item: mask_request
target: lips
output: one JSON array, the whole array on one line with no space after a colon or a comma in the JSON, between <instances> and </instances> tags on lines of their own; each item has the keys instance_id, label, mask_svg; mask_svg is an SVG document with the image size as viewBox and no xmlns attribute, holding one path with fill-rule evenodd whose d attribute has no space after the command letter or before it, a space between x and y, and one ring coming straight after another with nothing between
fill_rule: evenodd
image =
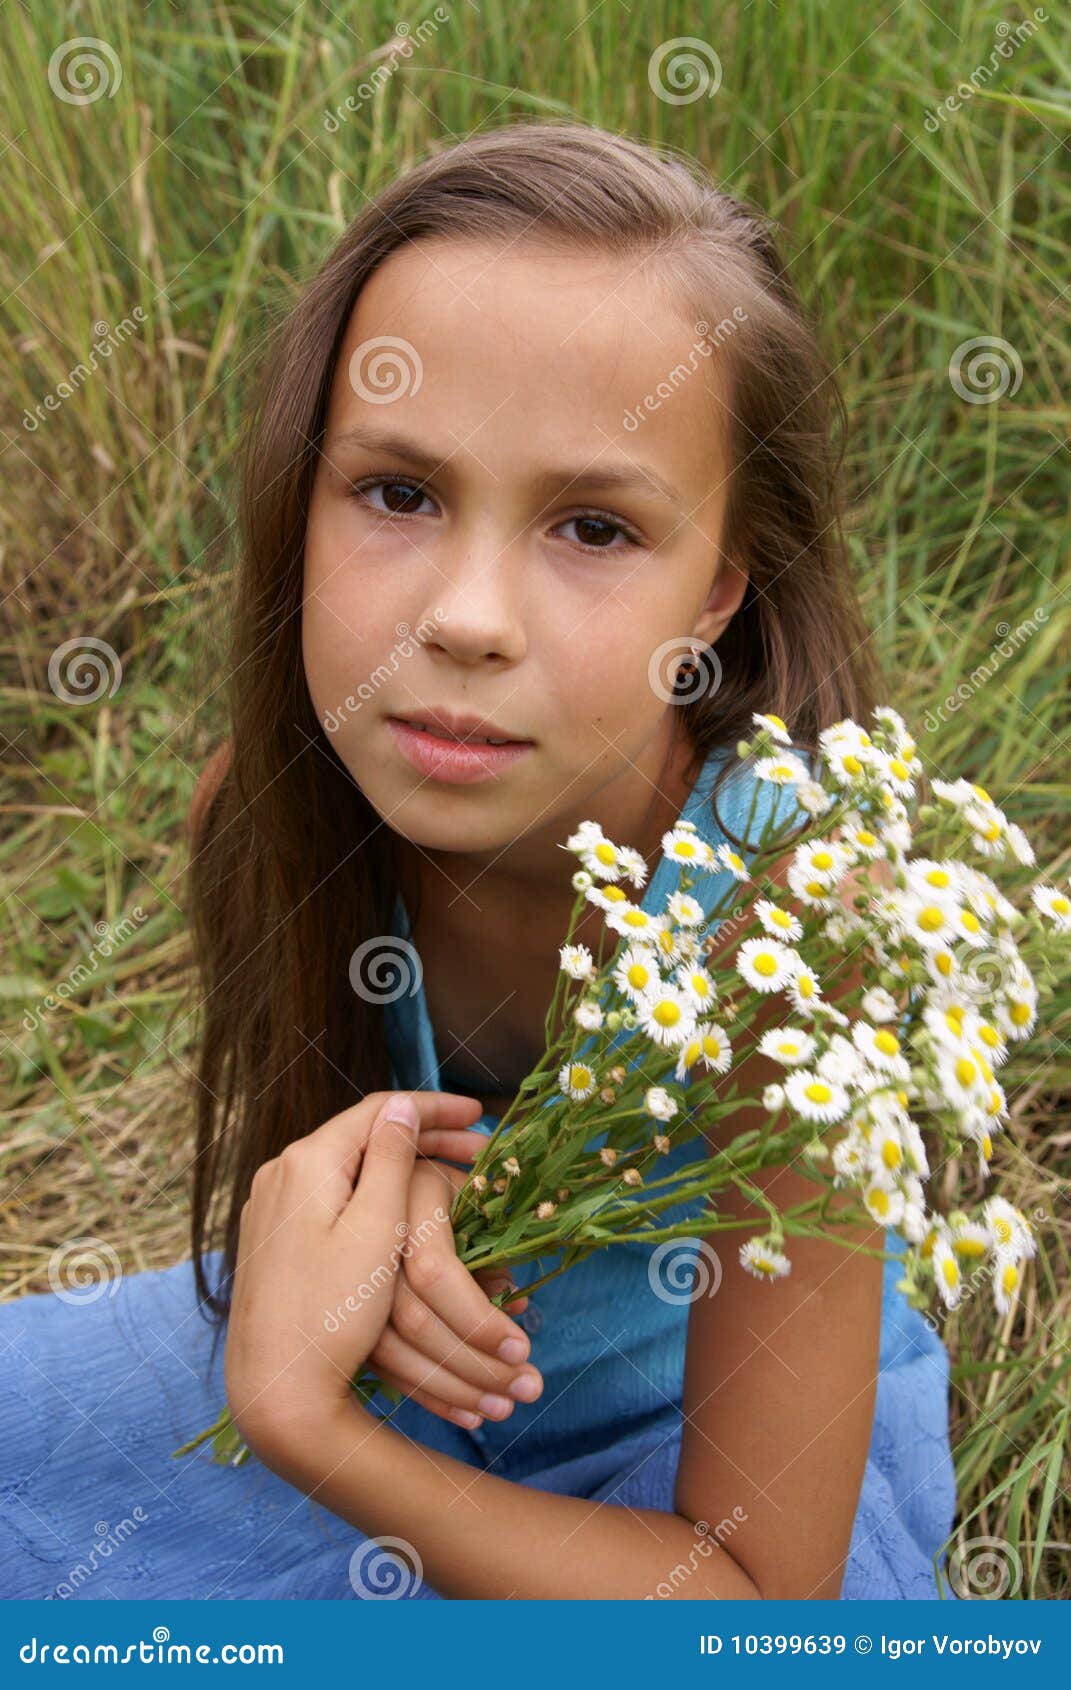
<instances>
[{"instance_id":1,"label":"lips","mask_svg":"<svg viewBox=\"0 0 1071 1690\"><path fill-rule=\"evenodd\" d=\"M391 717L390 720L398 721L411 728L442 739L448 743L500 746L505 745L530 744L531 741L503 732L497 732L488 726L468 726L449 724L443 719L433 714L425 716Z\"/></svg>"}]
</instances>

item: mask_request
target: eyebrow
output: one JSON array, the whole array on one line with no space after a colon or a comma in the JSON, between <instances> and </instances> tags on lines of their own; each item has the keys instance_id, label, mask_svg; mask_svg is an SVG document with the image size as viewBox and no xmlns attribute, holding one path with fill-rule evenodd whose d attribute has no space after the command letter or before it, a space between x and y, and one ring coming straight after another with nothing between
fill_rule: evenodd
<instances>
[{"instance_id":1,"label":"eyebrow","mask_svg":"<svg viewBox=\"0 0 1071 1690\"><path fill-rule=\"evenodd\" d=\"M567 487L596 486L629 491L652 491L673 503L683 503L683 494L648 467L629 460L605 464L598 460L580 471L571 466L546 468L533 477L533 489L548 492ZM325 446L325 452L334 447L354 445L389 454L410 463L426 476L447 467L453 452L432 452L392 430L363 425L332 436Z\"/></svg>"}]
</instances>

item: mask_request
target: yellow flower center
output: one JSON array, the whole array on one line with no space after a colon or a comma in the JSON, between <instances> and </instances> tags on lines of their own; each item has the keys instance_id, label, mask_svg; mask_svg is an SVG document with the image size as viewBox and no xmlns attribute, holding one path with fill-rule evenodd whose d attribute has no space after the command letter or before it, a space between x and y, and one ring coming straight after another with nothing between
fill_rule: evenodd
<instances>
[{"instance_id":1,"label":"yellow flower center","mask_svg":"<svg viewBox=\"0 0 1071 1690\"><path fill-rule=\"evenodd\" d=\"M813 881L808 883L806 889L809 895L813 897L822 897L828 890L822 882L818 881Z\"/></svg>"},{"instance_id":2,"label":"yellow flower center","mask_svg":"<svg viewBox=\"0 0 1071 1690\"><path fill-rule=\"evenodd\" d=\"M909 775L909 771L905 764L897 758L890 760L889 769L898 780L906 780Z\"/></svg>"},{"instance_id":3,"label":"yellow flower center","mask_svg":"<svg viewBox=\"0 0 1071 1690\"><path fill-rule=\"evenodd\" d=\"M829 871L834 865L834 858L828 851L816 851L812 858L812 866L821 872Z\"/></svg>"},{"instance_id":4,"label":"yellow flower center","mask_svg":"<svg viewBox=\"0 0 1071 1690\"><path fill-rule=\"evenodd\" d=\"M1003 1291L1010 1293L1018 1287L1020 1277L1018 1267L1013 1263L1006 1263L1002 1269L1001 1280Z\"/></svg>"},{"instance_id":5,"label":"yellow flower center","mask_svg":"<svg viewBox=\"0 0 1071 1690\"><path fill-rule=\"evenodd\" d=\"M1031 1015L1029 1003L1013 1001L1010 1006L1009 1013L1013 1024L1017 1026L1024 1026L1029 1022Z\"/></svg>"},{"instance_id":6,"label":"yellow flower center","mask_svg":"<svg viewBox=\"0 0 1071 1690\"><path fill-rule=\"evenodd\" d=\"M956 1010L949 1010L945 1016L946 1024L949 1030L955 1037L963 1037L963 1025L960 1011Z\"/></svg>"},{"instance_id":7,"label":"yellow flower center","mask_svg":"<svg viewBox=\"0 0 1071 1690\"><path fill-rule=\"evenodd\" d=\"M614 847L607 842L600 842L595 848L594 853L595 857L602 863L612 866L616 860L616 853Z\"/></svg>"},{"instance_id":8,"label":"yellow flower center","mask_svg":"<svg viewBox=\"0 0 1071 1690\"><path fill-rule=\"evenodd\" d=\"M626 976L629 984L634 988L642 990L646 985L650 977L650 971L645 965L638 963L633 963L629 968Z\"/></svg>"},{"instance_id":9,"label":"yellow flower center","mask_svg":"<svg viewBox=\"0 0 1071 1690\"><path fill-rule=\"evenodd\" d=\"M711 1058L718 1058L722 1053L722 1047L719 1039L714 1035L708 1034L703 1035L702 1041L703 1051L705 1055Z\"/></svg>"},{"instance_id":10,"label":"yellow flower center","mask_svg":"<svg viewBox=\"0 0 1071 1690\"><path fill-rule=\"evenodd\" d=\"M899 1052L900 1046L896 1036L884 1029L877 1032L874 1039L875 1047L885 1055L894 1056Z\"/></svg>"},{"instance_id":11,"label":"yellow flower center","mask_svg":"<svg viewBox=\"0 0 1071 1690\"><path fill-rule=\"evenodd\" d=\"M882 1216L889 1212L890 1202L888 1193L882 1187L873 1187L868 1195L868 1203L871 1210Z\"/></svg>"},{"instance_id":12,"label":"yellow flower center","mask_svg":"<svg viewBox=\"0 0 1071 1690\"><path fill-rule=\"evenodd\" d=\"M971 1258L979 1258L985 1254L986 1246L984 1241L968 1236L955 1238L953 1246L956 1252L961 1256Z\"/></svg>"},{"instance_id":13,"label":"yellow flower center","mask_svg":"<svg viewBox=\"0 0 1071 1690\"><path fill-rule=\"evenodd\" d=\"M608 886L603 889L603 896L610 902L614 903L627 901L627 895L619 886Z\"/></svg>"},{"instance_id":14,"label":"yellow flower center","mask_svg":"<svg viewBox=\"0 0 1071 1690\"><path fill-rule=\"evenodd\" d=\"M929 885L939 888L947 888L950 884L950 877L946 871L942 869L936 868L927 872L925 879Z\"/></svg>"},{"instance_id":15,"label":"yellow flower center","mask_svg":"<svg viewBox=\"0 0 1071 1690\"><path fill-rule=\"evenodd\" d=\"M877 842L877 836L865 829L860 829L855 835L857 843L861 846L866 849L873 847Z\"/></svg>"},{"instance_id":16,"label":"yellow flower center","mask_svg":"<svg viewBox=\"0 0 1071 1690\"><path fill-rule=\"evenodd\" d=\"M1051 900L1051 910L1060 915L1065 915L1071 912L1071 902L1066 898L1061 895L1056 895Z\"/></svg>"},{"instance_id":17,"label":"yellow flower center","mask_svg":"<svg viewBox=\"0 0 1071 1690\"><path fill-rule=\"evenodd\" d=\"M733 852L728 852L728 861L734 870L744 871L745 866L743 860L739 855Z\"/></svg>"},{"instance_id":18,"label":"yellow flower center","mask_svg":"<svg viewBox=\"0 0 1071 1690\"><path fill-rule=\"evenodd\" d=\"M591 1069L582 1064L573 1064L570 1069L570 1084L575 1089L583 1089L592 1083Z\"/></svg>"},{"instance_id":19,"label":"yellow flower center","mask_svg":"<svg viewBox=\"0 0 1071 1690\"><path fill-rule=\"evenodd\" d=\"M809 1101L818 1104L824 1104L830 1102L833 1096L831 1088L822 1081L812 1081L804 1089L804 1094Z\"/></svg>"},{"instance_id":20,"label":"yellow flower center","mask_svg":"<svg viewBox=\"0 0 1071 1690\"><path fill-rule=\"evenodd\" d=\"M981 1140L981 1147L983 1158L988 1161L992 1154L993 1146L991 1136L987 1133L983 1133Z\"/></svg>"},{"instance_id":21,"label":"yellow flower center","mask_svg":"<svg viewBox=\"0 0 1071 1690\"><path fill-rule=\"evenodd\" d=\"M945 1257L941 1263L941 1272L947 1286L952 1289L958 1284L960 1276L958 1266L952 1257Z\"/></svg>"},{"instance_id":22,"label":"yellow flower center","mask_svg":"<svg viewBox=\"0 0 1071 1690\"><path fill-rule=\"evenodd\" d=\"M664 1027L673 1027L681 1020L681 1011L679 1005L671 1000L663 1000L654 1008L653 1019L660 1025Z\"/></svg>"},{"instance_id":23,"label":"yellow flower center","mask_svg":"<svg viewBox=\"0 0 1071 1690\"><path fill-rule=\"evenodd\" d=\"M812 997L814 993L814 983L811 977L805 973L801 973L797 976L796 985L799 996L805 999Z\"/></svg>"},{"instance_id":24,"label":"yellow flower center","mask_svg":"<svg viewBox=\"0 0 1071 1690\"><path fill-rule=\"evenodd\" d=\"M787 728L785 722L779 716L767 712L766 717L767 721L773 724L783 732L787 732Z\"/></svg>"},{"instance_id":25,"label":"yellow flower center","mask_svg":"<svg viewBox=\"0 0 1071 1690\"><path fill-rule=\"evenodd\" d=\"M924 932L938 932L945 924L945 917L942 911L936 906L926 906L919 912L918 925Z\"/></svg>"},{"instance_id":26,"label":"yellow flower center","mask_svg":"<svg viewBox=\"0 0 1071 1690\"><path fill-rule=\"evenodd\" d=\"M935 956L935 964L939 973L947 978L951 975L954 965L954 960L951 954L947 952L938 952Z\"/></svg>"},{"instance_id":27,"label":"yellow flower center","mask_svg":"<svg viewBox=\"0 0 1071 1690\"><path fill-rule=\"evenodd\" d=\"M751 961L755 972L768 979L777 973L777 958L770 953L766 952L757 952Z\"/></svg>"},{"instance_id":28,"label":"yellow flower center","mask_svg":"<svg viewBox=\"0 0 1071 1690\"><path fill-rule=\"evenodd\" d=\"M1000 1114L1002 1106L1002 1101L1000 1093L994 1089L990 1093L990 1097L988 1107L988 1114L995 1116Z\"/></svg>"},{"instance_id":29,"label":"yellow flower center","mask_svg":"<svg viewBox=\"0 0 1071 1690\"><path fill-rule=\"evenodd\" d=\"M696 849L694 843L688 840L679 840L674 847L674 854L683 857L694 857Z\"/></svg>"},{"instance_id":30,"label":"yellow flower center","mask_svg":"<svg viewBox=\"0 0 1071 1690\"><path fill-rule=\"evenodd\" d=\"M854 754L849 753L844 757L843 762L844 770L854 776L863 773L863 766L859 759L854 756Z\"/></svg>"},{"instance_id":31,"label":"yellow flower center","mask_svg":"<svg viewBox=\"0 0 1071 1690\"><path fill-rule=\"evenodd\" d=\"M624 919L627 925L638 928L642 928L648 926L648 918L646 912L639 910L632 910L627 912Z\"/></svg>"},{"instance_id":32,"label":"yellow flower center","mask_svg":"<svg viewBox=\"0 0 1071 1690\"><path fill-rule=\"evenodd\" d=\"M966 1058L959 1058L955 1065L955 1075L960 1084L966 1087L974 1083L977 1077L977 1070L973 1062Z\"/></svg>"},{"instance_id":33,"label":"yellow flower center","mask_svg":"<svg viewBox=\"0 0 1071 1690\"><path fill-rule=\"evenodd\" d=\"M992 1224L994 1233L999 1243L1004 1244L1010 1244L1012 1237L1012 1227L1005 1217L997 1217Z\"/></svg>"},{"instance_id":34,"label":"yellow flower center","mask_svg":"<svg viewBox=\"0 0 1071 1690\"><path fill-rule=\"evenodd\" d=\"M898 1102L906 1109L909 1101L907 1092L901 1089L895 1093Z\"/></svg>"},{"instance_id":35,"label":"yellow flower center","mask_svg":"<svg viewBox=\"0 0 1071 1690\"><path fill-rule=\"evenodd\" d=\"M961 914L961 922L964 928L969 932L973 934L978 934L981 930L981 924L977 916L970 909L964 909Z\"/></svg>"},{"instance_id":36,"label":"yellow flower center","mask_svg":"<svg viewBox=\"0 0 1071 1690\"><path fill-rule=\"evenodd\" d=\"M902 1159L901 1148L895 1140L890 1139L885 1141L882 1150L882 1158L884 1163L888 1168L893 1169L899 1165Z\"/></svg>"},{"instance_id":37,"label":"yellow flower center","mask_svg":"<svg viewBox=\"0 0 1071 1690\"><path fill-rule=\"evenodd\" d=\"M991 798L986 789L979 785L973 783L972 789L979 797L983 802L988 803L992 802Z\"/></svg>"},{"instance_id":38,"label":"yellow flower center","mask_svg":"<svg viewBox=\"0 0 1071 1690\"><path fill-rule=\"evenodd\" d=\"M777 1048L779 1054L787 1056L793 1056L799 1053L800 1047L798 1042L790 1040L783 1040L778 1044Z\"/></svg>"},{"instance_id":39,"label":"yellow flower center","mask_svg":"<svg viewBox=\"0 0 1071 1690\"><path fill-rule=\"evenodd\" d=\"M1000 826L995 820L982 828L982 837L989 842L995 841L1000 835Z\"/></svg>"},{"instance_id":40,"label":"yellow flower center","mask_svg":"<svg viewBox=\"0 0 1071 1690\"><path fill-rule=\"evenodd\" d=\"M999 1036L994 1028L989 1024L984 1022L979 1025L978 1032L979 1037L985 1044L991 1048L995 1048L1000 1044Z\"/></svg>"},{"instance_id":41,"label":"yellow flower center","mask_svg":"<svg viewBox=\"0 0 1071 1690\"><path fill-rule=\"evenodd\" d=\"M774 925L784 929L790 928L792 923L792 916L787 912L775 909L768 912L769 918Z\"/></svg>"}]
</instances>

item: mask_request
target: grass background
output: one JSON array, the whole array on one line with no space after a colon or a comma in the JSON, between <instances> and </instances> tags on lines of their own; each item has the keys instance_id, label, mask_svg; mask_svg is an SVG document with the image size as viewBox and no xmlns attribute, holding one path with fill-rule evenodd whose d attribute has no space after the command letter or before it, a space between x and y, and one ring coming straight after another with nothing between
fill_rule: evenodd
<instances>
[{"instance_id":1,"label":"grass background","mask_svg":"<svg viewBox=\"0 0 1071 1690\"><path fill-rule=\"evenodd\" d=\"M1008 57L994 51L1028 11L997 3L773 6L479 1L409 10L412 54L398 56L395 11L382 4L47 4L31 9L10 1L0 14L4 69L3 446L2 886L5 898L1 1294L46 1290L55 1249L76 1234L102 1241L106 1272L164 1267L186 1256L191 1072L196 1029L183 910L184 822L194 778L225 729L217 657L231 564L234 447L262 336L366 197L429 146L523 115L566 115L693 151L720 181L778 218L804 296L819 313L850 405L851 546L890 687L935 771L982 780L1063 877L1069 869L1071 581L1067 563L1069 401L1066 268L1071 222L1071 37L1064 0L1050 0ZM1002 1322L980 1297L947 1322L961 1547L993 1536L1014 1597L1071 1595L1067 1441L1071 1315L1066 1197L1071 1133L1071 988L1043 1006L1050 1036L1006 1072L1014 1117L994 1160L994 1184L1035 1217L1041 1245L1016 1313ZM700 33L723 66L716 95L674 105L652 93L647 64L661 42ZM65 703L49 683L49 659L67 639L106 640L123 665L119 686L90 705ZM1022 380L991 402L966 402L949 378L955 349L976 336L1000 337L1021 361ZM57 97L64 42L100 37L122 71L116 87L87 104ZM89 356L94 336L126 319L134 330L32 429L33 413ZM375 71L380 87L332 133L323 119ZM986 85L926 127L926 116L983 65Z\"/></svg>"}]
</instances>

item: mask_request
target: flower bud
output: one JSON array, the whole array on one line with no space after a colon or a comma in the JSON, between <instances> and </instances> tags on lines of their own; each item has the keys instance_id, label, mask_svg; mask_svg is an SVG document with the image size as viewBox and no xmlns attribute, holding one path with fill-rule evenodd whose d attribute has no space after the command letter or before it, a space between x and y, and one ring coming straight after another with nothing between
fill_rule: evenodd
<instances>
[{"instance_id":1,"label":"flower bud","mask_svg":"<svg viewBox=\"0 0 1071 1690\"><path fill-rule=\"evenodd\" d=\"M599 1157L606 1166L611 1167L616 1163L618 1156L617 1150L610 1146L604 1146L599 1151Z\"/></svg>"}]
</instances>

